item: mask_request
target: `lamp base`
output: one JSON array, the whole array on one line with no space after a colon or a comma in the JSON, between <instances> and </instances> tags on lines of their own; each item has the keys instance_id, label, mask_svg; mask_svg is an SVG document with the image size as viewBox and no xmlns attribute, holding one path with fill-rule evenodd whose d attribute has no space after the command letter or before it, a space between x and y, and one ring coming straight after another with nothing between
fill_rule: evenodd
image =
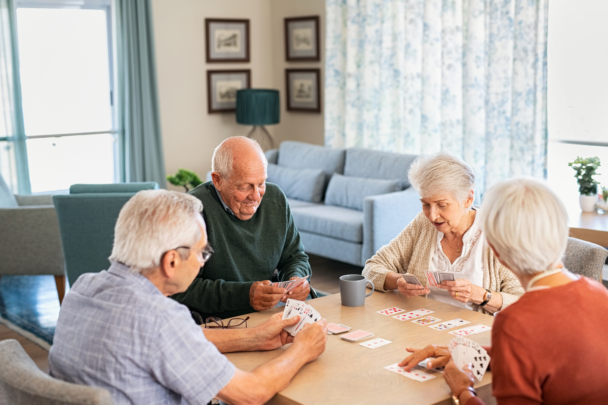
<instances>
[{"instance_id":1,"label":"lamp base","mask_svg":"<svg viewBox=\"0 0 608 405\"><path fill-rule=\"evenodd\" d=\"M259 144L267 143L270 149L274 149L274 141L272 137L263 125L261 126L253 126L251 130L247 133L246 137L251 139L258 140Z\"/></svg>"}]
</instances>

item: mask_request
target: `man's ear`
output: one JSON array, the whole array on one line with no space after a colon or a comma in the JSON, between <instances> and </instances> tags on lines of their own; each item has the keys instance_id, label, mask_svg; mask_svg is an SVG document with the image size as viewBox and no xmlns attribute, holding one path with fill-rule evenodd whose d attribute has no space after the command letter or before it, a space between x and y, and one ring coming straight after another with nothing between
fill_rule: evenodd
<instances>
[{"instance_id":1,"label":"man's ear","mask_svg":"<svg viewBox=\"0 0 608 405\"><path fill-rule=\"evenodd\" d=\"M182 259L181 258L176 250L168 251L164 256L161 265L161 270L168 279L174 278L177 270L178 261Z\"/></svg>"},{"instance_id":2,"label":"man's ear","mask_svg":"<svg viewBox=\"0 0 608 405\"><path fill-rule=\"evenodd\" d=\"M212 172L212 175L211 173L213 183L216 188L217 189L221 188L222 183L222 179L221 175L217 172Z\"/></svg>"}]
</instances>

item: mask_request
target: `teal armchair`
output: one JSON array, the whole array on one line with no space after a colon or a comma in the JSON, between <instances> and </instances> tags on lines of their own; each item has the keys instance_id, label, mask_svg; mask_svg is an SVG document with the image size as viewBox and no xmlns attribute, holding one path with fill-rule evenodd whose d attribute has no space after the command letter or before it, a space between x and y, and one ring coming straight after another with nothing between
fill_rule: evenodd
<instances>
[{"instance_id":1,"label":"teal armchair","mask_svg":"<svg viewBox=\"0 0 608 405\"><path fill-rule=\"evenodd\" d=\"M158 189L158 184L154 182L105 184L77 184L70 187L70 195L53 195L53 202L56 209L65 260L66 271L68 282L72 285L82 273L103 271L109 267L108 259L112 250L114 235L114 230L120 210L129 199L140 190L147 190Z\"/></svg>"}]
</instances>

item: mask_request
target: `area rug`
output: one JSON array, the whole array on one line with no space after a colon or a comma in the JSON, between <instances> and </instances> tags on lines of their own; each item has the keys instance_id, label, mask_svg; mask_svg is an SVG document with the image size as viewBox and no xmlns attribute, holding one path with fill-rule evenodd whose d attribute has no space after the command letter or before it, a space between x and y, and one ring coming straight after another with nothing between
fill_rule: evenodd
<instances>
[{"instance_id":1,"label":"area rug","mask_svg":"<svg viewBox=\"0 0 608 405\"><path fill-rule=\"evenodd\" d=\"M21 335L47 349L52 345L53 337L59 313L60 308L53 276L1 276L0 281L0 322Z\"/></svg>"}]
</instances>

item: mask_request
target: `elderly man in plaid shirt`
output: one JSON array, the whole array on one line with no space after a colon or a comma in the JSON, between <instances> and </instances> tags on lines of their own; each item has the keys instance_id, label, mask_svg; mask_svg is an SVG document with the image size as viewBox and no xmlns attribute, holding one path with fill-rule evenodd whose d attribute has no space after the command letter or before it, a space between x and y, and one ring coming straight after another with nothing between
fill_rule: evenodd
<instances>
[{"instance_id":1,"label":"elderly man in plaid shirt","mask_svg":"<svg viewBox=\"0 0 608 405\"><path fill-rule=\"evenodd\" d=\"M282 329L297 323L298 317L281 321L281 314L275 314L266 322L254 328L230 329L202 329L194 323L188 308L166 297L186 290L213 251L207 242L207 235L200 200L186 194L162 190L140 191L122 209L115 228L115 238L110 267L106 272L82 274L64 299L49 357L51 376L74 383L102 387L108 390L117 404L207 404L214 396L229 403L264 403L286 386L303 365L315 359L326 349L326 320L308 325L293 339ZM288 343L294 343L278 357L249 372L237 369L222 353L237 351L274 350Z\"/></svg>"}]
</instances>

